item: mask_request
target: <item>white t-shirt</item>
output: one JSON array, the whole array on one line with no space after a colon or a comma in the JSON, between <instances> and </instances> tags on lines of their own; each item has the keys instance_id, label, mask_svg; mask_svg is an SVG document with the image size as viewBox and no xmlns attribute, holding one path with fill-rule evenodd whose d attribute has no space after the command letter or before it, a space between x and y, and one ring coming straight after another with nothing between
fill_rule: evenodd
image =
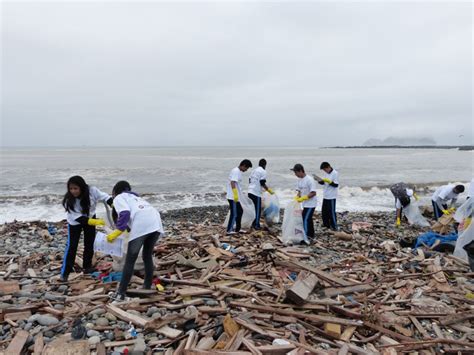
<instances>
[{"instance_id":1,"label":"white t-shirt","mask_svg":"<svg viewBox=\"0 0 474 355\"><path fill-rule=\"evenodd\" d=\"M67 222L71 225L78 225L81 224L75 220L81 216L85 216L89 218L93 217L95 215L96 211L97 202L101 201L106 202L111 196L101 191L97 188L93 186L89 186L90 206L89 214L87 216L82 213L82 208L80 202L76 197L74 207L74 211L67 212Z\"/></svg>"},{"instance_id":2,"label":"white t-shirt","mask_svg":"<svg viewBox=\"0 0 474 355\"><path fill-rule=\"evenodd\" d=\"M236 183L236 187L238 191L239 200L242 195L241 188L242 174L241 170L237 167L235 167L230 172L227 184L227 199L230 200L234 200L234 198L231 183L232 181Z\"/></svg>"},{"instance_id":3,"label":"white t-shirt","mask_svg":"<svg viewBox=\"0 0 474 355\"><path fill-rule=\"evenodd\" d=\"M323 198L328 200L332 199L336 199L338 194L338 187L334 187L327 183L324 183L323 192ZM339 176L338 172L334 169L329 174L325 172L324 173L324 178L330 179L333 183L339 184Z\"/></svg>"},{"instance_id":4,"label":"white t-shirt","mask_svg":"<svg viewBox=\"0 0 474 355\"><path fill-rule=\"evenodd\" d=\"M454 184L447 184L449 185L444 185L438 188L432 196L432 200L437 203L443 205L448 203L451 199L453 204L457 199L458 195L453 190L455 186Z\"/></svg>"},{"instance_id":5,"label":"white t-shirt","mask_svg":"<svg viewBox=\"0 0 474 355\"><path fill-rule=\"evenodd\" d=\"M133 193L123 192L115 197L113 203L115 209L120 216L120 212L126 211L130 211L130 219L127 226L130 228L129 241L131 241L137 238L156 231L162 233L164 232L160 215L158 211L146 201Z\"/></svg>"},{"instance_id":6,"label":"white t-shirt","mask_svg":"<svg viewBox=\"0 0 474 355\"><path fill-rule=\"evenodd\" d=\"M297 191L299 191L301 196L309 195L310 192L316 192L316 185L315 181L311 176L307 175L303 178L300 178L297 184ZM317 197L316 195L311 198L307 200L302 202L303 209L304 208L315 208L317 205Z\"/></svg>"},{"instance_id":7,"label":"white t-shirt","mask_svg":"<svg viewBox=\"0 0 474 355\"><path fill-rule=\"evenodd\" d=\"M402 206L401 202L397 197L395 200L395 205L396 209L398 209L402 208ZM411 189L407 189L409 188L405 189L408 196L411 197L414 195L414 191Z\"/></svg>"},{"instance_id":8,"label":"white t-shirt","mask_svg":"<svg viewBox=\"0 0 474 355\"><path fill-rule=\"evenodd\" d=\"M265 169L264 169L260 166L255 169L254 169L250 175L249 179L249 183L248 192L256 196L261 197L262 191L263 189L260 182L263 180L266 180L267 176Z\"/></svg>"}]
</instances>

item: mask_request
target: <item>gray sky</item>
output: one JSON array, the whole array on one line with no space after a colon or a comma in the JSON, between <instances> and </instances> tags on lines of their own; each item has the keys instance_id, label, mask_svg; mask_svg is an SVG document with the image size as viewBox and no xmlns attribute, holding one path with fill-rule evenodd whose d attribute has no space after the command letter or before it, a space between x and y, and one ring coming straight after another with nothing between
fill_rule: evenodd
<instances>
[{"instance_id":1,"label":"gray sky","mask_svg":"<svg viewBox=\"0 0 474 355\"><path fill-rule=\"evenodd\" d=\"M50 3L2 2L2 142L3 146L124 145L307 145L316 146L360 144L369 138L385 138L389 136L426 136L434 138L440 144L473 144L472 92L472 6L470 2L386 2L382 3L274 2L191 3L83 2Z\"/></svg>"}]
</instances>

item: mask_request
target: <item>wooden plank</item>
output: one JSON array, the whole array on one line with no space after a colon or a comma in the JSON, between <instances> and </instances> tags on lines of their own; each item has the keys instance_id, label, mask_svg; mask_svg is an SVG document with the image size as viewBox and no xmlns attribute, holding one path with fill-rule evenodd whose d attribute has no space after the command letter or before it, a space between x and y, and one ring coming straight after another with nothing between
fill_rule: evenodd
<instances>
[{"instance_id":1,"label":"wooden plank","mask_svg":"<svg viewBox=\"0 0 474 355\"><path fill-rule=\"evenodd\" d=\"M34 355L41 355L42 352L44 347L44 340L43 333L39 333L36 337L34 345L33 354Z\"/></svg>"},{"instance_id":2,"label":"wooden plank","mask_svg":"<svg viewBox=\"0 0 474 355\"><path fill-rule=\"evenodd\" d=\"M390 330L378 325L368 322L364 322L364 326L366 326L373 329L383 333L393 338L394 338L407 342L409 342L413 340L412 338L402 335L396 332Z\"/></svg>"},{"instance_id":3,"label":"wooden plank","mask_svg":"<svg viewBox=\"0 0 474 355\"><path fill-rule=\"evenodd\" d=\"M338 295L342 295L356 293L371 291L375 288L371 285L367 285L363 284L364 285L356 285L347 287L343 287L325 288L323 292L326 297L333 297Z\"/></svg>"},{"instance_id":4,"label":"wooden plank","mask_svg":"<svg viewBox=\"0 0 474 355\"><path fill-rule=\"evenodd\" d=\"M249 303L245 303L233 301L228 305L236 307L242 307L250 309L254 309L269 313L273 313L296 317L300 319L304 319L318 323L327 323L325 322L333 323L350 326L354 326L358 327L364 324L360 321L351 320L328 316L324 316L318 315L299 312L291 310L278 309L273 307L266 306L262 306Z\"/></svg>"},{"instance_id":5,"label":"wooden plank","mask_svg":"<svg viewBox=\"0 0 474 355\"><path fill-rule=\"evenodd\" d=\"M474 311L469 312L459 313L449 315L444 317L441 317L439 320L441 325L449 325L457 323L460 323L464 321L474 319Z\"/></svg>"},{"instance_id":6,"label":"wooden plank","mask_svg":"<svg viewBox=\"0 0 474 355\"><path fill-rule=\"evenodd\" d=\"M27 331L21 330L19 331L18 331L13 339L10 343L5 352L6 354L11 355L20 355L25 344L28 338L29 334Z\"/></svg>"},{"instance_id":7,"label":"wooden plank","mask_svg":"<svg viewBox=\"0 0 474 355\"><path fill-rule=\"evenodd\" d=\"M156 332L163 335L167 337L167 338L174 339L180 336L183 332L180 330L172 328L167 325L164 326L156 330Z\"/></svg>"},{"instance_id":8,"label":"wooden plank","mask_svg":"<svg viewBox=\"0 0 474 355\"><path fill-rule=\"evenodd\" d=\"M176 290L176 294L182 297L193 296L204 295L208 295L212 294L215 290L201 288L197 287L186 287L188 288L184 288Z\"/></svg>"},{"instance_id":9,"label":"wooden plank","mask_svg":"<svg viewBox=\"0 0 474 355\"><path fill-rule=\"evenodd\" d=\"M349 342L352 337L354 333L357 328L353 326L348 326L350 327L346 327L346 328L340 337L341 340L345 342Z\"/></svg>"},{"instance_id":10,"label":"wooden plank","mask_svg":"<svg viewBox=\"0 0 474 355\"><path fill-rule=\"evenodd\" d=\"M14 293L20 291L20 289L18 281L13 281L0 281L0 294L3 295L13 294Z\"/></svg>"},{"instance_id":11,"label":"wooden plank","mask_svg":"<svg viewBox=\"0 0 474 355\"><path fill-rule=\"evenodd\" d=\"M22 312L18 312L10 313L5 314L4 319L6 320L15 321L28 319L31 315L31 311L26 311Z\"/></svg>"},{"instance_id":12,"label":"wooden plank","mask_svg":"<svg viewBox=\"0 0 474 355\"><path fill-rule=\"evenodd\" d=\"M350 282L343 279L335 276L333 275L317 269L306 264L296 261L291 261L290 263L300 268L308 271L314 274L324 280L333 284L337 284L341 286L350 286L354 284L353 282Z\"/></svg>"},{"instance_id":13,"label":"wooden plank","mask_svg":"<svg viewBox=\"0 0 474 355\"><path fill-rule=\"evenodd\" d=\"M309 296L312 292L319 280L317 276L313 274L310 274L305 277L301 279L296 281L291 288L286 291L286 299L298 305L301 305L305 303Z\"/></svg>"},{"instance_id":14,"label":"wooden plank","mask_svg":"<svg viewBox=\"0 0 474 355\"><path fill-rule=\"evenodd\" d=\"M106 308L109 312L128 323L131 322L135 325L137 325L143 328L145 328L146 327L149 320L147 319L125 311L112 304L107 304Z\"/></svg>"},{"instance_id":15,"label":"wooden plank","mask_svg":"<svg viewBox=\"0 0 474 355\"><path fill-rule=\"evenodd\" d=\"M339 324L329 323L325 323L324 326L324 331L328 334L335 338L339 339L341 335L341 325Z\"/></svg>"}]
</instances>

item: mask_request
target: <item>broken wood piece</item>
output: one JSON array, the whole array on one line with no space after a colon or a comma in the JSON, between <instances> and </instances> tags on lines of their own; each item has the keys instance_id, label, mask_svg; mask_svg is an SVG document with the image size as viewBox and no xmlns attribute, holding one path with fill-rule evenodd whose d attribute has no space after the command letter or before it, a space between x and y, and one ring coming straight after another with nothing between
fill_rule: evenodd
<instances>
[{"instance_id":1,"label":"broken wood piece","mask_svg":"<svg viewBox=\"0 0 474 355\"><path fill-rule=\"evenodd\" d=\"M19 330L16 334L12 341L10 343L5 351L5 354L12 355L20 355L25 344L28 338L29 334L28 332L23 330Z\"/></svg>"},{"instance_id":2,"label":"broken wood piece","mask_svg":"<svg viewBox=\"0 0 474 355\"><path fill-rule=\"evenodd\" d=\"M324 326L324 331L328 334L338 339L340 338L341 334L341 325L339 324L329 323L325 323Z\"/></svg>"},{"instance_id":3,"label":"broken wood piece","mask_svg":"<svg viewBox=\"0 0 474 355\"><path fill-rule=\"evenodd\" d=\"M307 276L301 279L296 281L290 289L286 291L286 299L298 305L304 304L307 299L312 292L319 280L317 276L313 274L308 274Z\"/></svg>"}]
</instances>

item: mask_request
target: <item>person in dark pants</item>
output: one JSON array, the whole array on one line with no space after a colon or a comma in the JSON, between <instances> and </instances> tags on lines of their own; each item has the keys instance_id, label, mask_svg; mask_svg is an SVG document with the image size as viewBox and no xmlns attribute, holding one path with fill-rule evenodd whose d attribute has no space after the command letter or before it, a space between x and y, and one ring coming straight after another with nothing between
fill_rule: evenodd
<instances>
[{"instance_id":1,"label":"person in dark pants","mask_svg":"<svg viewBox=\"0 0 474 355\"><path fill-rule=\"evenodd\" d=\"M260 159L258 167L251 172L249 179L248 197L252 200L255 208L256 217L252 224L252 228L257 230L261 229L260 224L262 195L262 188L271 194L274 194L273 190L268 187L266 183L267 174L265 169L267 164L266 159Z\"/></svg>"},{"instance_id":2,"label":"person in dark pants","mask_svg":"<svg viewBox=\"0 0 474 355\"><path fill-rule=\"evenodd\" d=\"M432 202L435 220L438 220L443 214L448 215L455 211L454 205L457 200L458 195L464 192L465 189L463 185L448 184L440 187L436 190L432 196ZM450 201L450 206L447 205Z\"/></svg>"},{"instance_id":3,"label":"person in dark pants","mask_svg":"<svg viewBox=\"0 0 474 355\"><path fill-rule=\"evenodd\" d=\"M128 243L127 252L121 280L117 291L110 296L115 302L126 301L126 291L129 283L133 275L135 263L141 248L143 247L142 255L145 268L145 273L143 289L151 289L152 285L154 268L153 259L153 249L160 235L164 232L159 212L147 202L140 197L135 193L131 191L131 185L126 181L120 181L113 187L114 209L118 215L115 230L107 236L107 241L113 243L125 230L130 229Z\"/></svg>"},{"instance_id":4,"label":"person in dark pants","mask_svg":"<svg viewBox=\"0 0 474 355\"><path fill-rule=\"evenodd\" d=\"M314 229L313 215L317 205L316 188L316 184L313 178L305 173L304 167L300 164L296 164L292 170L299 179L297 187L298 196L294 199L298 202L302 203L303 211L302 215L303 221L303 225L305 233L305 237L304 241L307 245L315 236Z\"/></svg>"},{"instance_id":5,"label":"person in dark pants","mask_svg":"<svg viewBox=\"0 0 474 355\"><path fill-rule=\"evenodd\" d=\"M241 222L243 211L240 201L240 197L242 196L241 186L242 176L242 172L246 172L250 168L252 167L252 163L248 159L244 159L239 165L239 166L232 169L229 175L227 186L227 198L229 205L230 213L229 220L226 231L228 235L239 233L239 232L244 233L241 229Z\"/></svg>"},{"instance_id":6,"label":"person in dark pants","mask_svg":"<svg viewBox=\"0 0 474 355\"><path fill-rule=\"evenodd\" d=\"M62 204L67 213L68 231L68 239L66 245L61 272L61 281L66 282L74 267L76 255L81 233L84 232L84 240L83 269L84 273L91 273L95 271L92 265L96 227L97 226L105 225L105 221L101 219L96 219L95 213L97 202L102 201L112 205L112 198L107 194L102 192L94 186L89 186L81 176L72 176L67 183L67 191L63 199Z\"/></svg>"},{"instance_id":7,"label":"person in dark pants","mask_svg":"<svg viewBox=\"0 0 474 355\"><path fill-rule=\"evenodd\" d=\"M336 201L338 192L339 182L339 175L337 171L327 162L322 162L319 169L323 170L324 176L321 178L315 175L315 177L319 184L324 185L323 191L322 214L323 226L331 229L337 231L338 229L336 211Z\"/></svg>"}]
</instances>

